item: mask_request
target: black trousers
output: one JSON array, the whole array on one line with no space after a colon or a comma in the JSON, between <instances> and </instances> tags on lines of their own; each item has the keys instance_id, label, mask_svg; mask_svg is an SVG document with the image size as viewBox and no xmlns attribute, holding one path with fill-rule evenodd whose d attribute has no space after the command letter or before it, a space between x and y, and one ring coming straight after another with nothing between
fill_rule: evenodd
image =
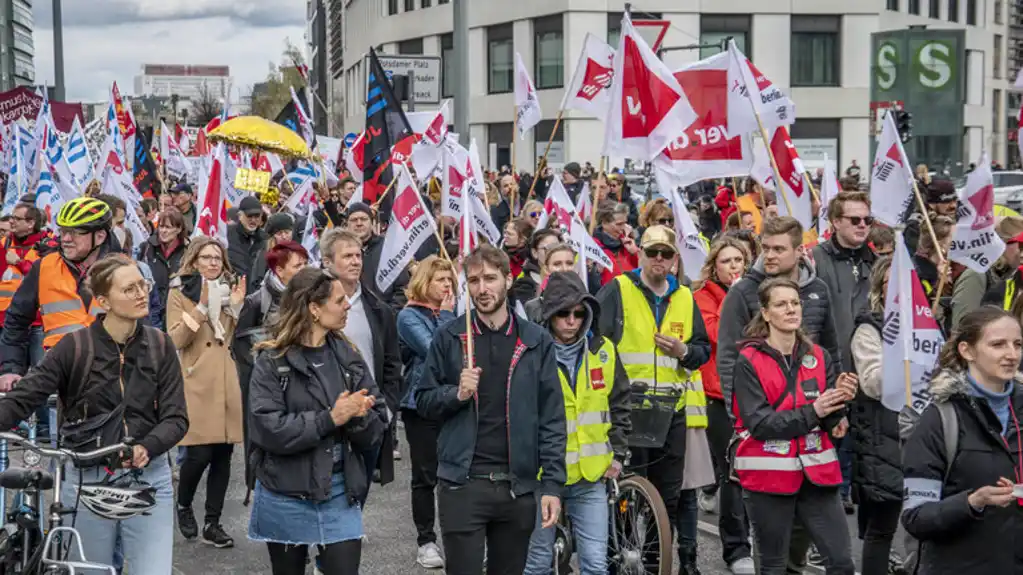
<instances>
[{"instance_id":1,"label":"black trousers","mask_svg":"<svg viewBox=\"0 0 1023 575\"><path fill-rule=\"evenodd\" d=\"M878 502L861 498L858 508L858 524L860 536L863 541L861 569L861 575L888 575L888 561L893 541L897 530L903 504L899 501Z\"/></svg>"},{"instance_id":2,"label":"black trousers","mask_svg":"<svg viewBox=\"0 0 1023 575\"><path fill-rule=\"evenodd\" d=\"M759 575L786 575L793 527L797 522L801 523L809 537L824 557L826 575L855 575L855 568L851 555L851 544L838 487L818 487L806 481L796 495L779 495L744 491L746 508L753 525L758 557Z\"/></svg>"},{"instance_id":3,"label":"black trousers","mask_svg":"<svg viewBox=\"0 0 1023 575\"><path fill-rule=\"evenodd\" d=\"M719 534L722 545L723 560L728 564L740 559L751 556L748 522L742 499L742 490L738 484L729 480L729 466L727 458L728 446L733 434L733 427L723 400L708 398L707 410L709 423L707 433L717 481L715 486L718 497L718 520Z\"/></svg>"},{"instance_id":4,"label":"black trousers","mask_svg":"<svg viewBox=\"0 0 1023 575\"><path fill-rule=\"evenodd\" d=\"M417 545L421 546L430 543L436 543L435 522L436 513L434 492L437 482L437 439L440 427L439 423L421 418L414 410L404 409L402 413L411 464L411 496L413 521L417 531Z\"/></svg>"},{"instance_id":5,"label":"black trousers","mask_svg":"<svg viewBox=\"0 0 1023 575\"><path fill-rule=\"evenodd\" d=\"M531 534L534 528L538 502L534 495L512 497L509 483L477 479L458 486L440 479L438 486L438 498L439 517L446 557L446 574L451 575L479 575L483 572L484 552L486 547L487 575L520 575L524 572Z\"/></svg>"},{"instance_id":6,"label":"black trousers","mask_svg":"<svg viewBox=\"0 0 1023 575\"><path fill-rule=\"evenodd\" d=\"M357 539L323 546L317 546L318 566L324 574L353 575L358 575L361 558L361 540ZM291 545L276 543L267 543L271 562L272 575L305 575L306 570L309 546L303 545Z\"/></svg>"},{"instance_id":7,"label":"black trousers","mask_svg":"<svg viewBox=\"0 0 1023 575\"><path fill-rule=\"evenodd\" d=\"M692 530L680 524L684 516L681 510L681 494L684 481L684 472L687 435L686 419L684 411L677 411L672 419L664 446L660 448L643 448L633 449L633 454L630 460L630 469L647 478L656 487L664 502L670 523L678 534L679 554L682 566L696 561L696 549L683 540L682 534Z\"/></svg>"},{"instance_id":8,"label":"black trousers","mask_svg":"<svg viewBox=\"0 0 1023 575\"><path fill-rule=\"evenodd\" d=\"M219 524L230 479L230 472L233 444L210 444L187 446L185 460L181 463L178 490L178 505L182 507L191 507L195 494L204 472L208 468L204 524Z\"/></svg>"}]
</instances>

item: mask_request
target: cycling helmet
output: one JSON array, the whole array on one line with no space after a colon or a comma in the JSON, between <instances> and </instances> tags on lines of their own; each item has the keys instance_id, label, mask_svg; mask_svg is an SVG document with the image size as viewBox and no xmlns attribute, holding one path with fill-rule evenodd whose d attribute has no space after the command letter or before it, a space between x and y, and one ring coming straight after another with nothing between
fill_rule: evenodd
<instances>
[{"instance_id":1,"label":"cycling helmet","mask_svg":"<svg viewBox=\"0 0 1023 575\"><path fill-rule=\"evenodd\" d=\"M57 224L59 228L79 229L88 231L109 230L113 217L112 211L107 203L95 198L85 197L79 197L66 202L57 215Z\"/></svg>"},{"instance_id":2,"label":"cycling helmet","mask_svg":"<svg viewBox=\"0 0 1023 575\"><path fill-rule=\"evenodd\" d=\"M124 520L143 514L147 514L156 507L156 489L146 482L137 478L141 471L132 471L111 480L109 476L100 482L83 484L78 487L78 494L81 502L91 511L98 516L112 520Z\"/></svg>"}]
</instances>

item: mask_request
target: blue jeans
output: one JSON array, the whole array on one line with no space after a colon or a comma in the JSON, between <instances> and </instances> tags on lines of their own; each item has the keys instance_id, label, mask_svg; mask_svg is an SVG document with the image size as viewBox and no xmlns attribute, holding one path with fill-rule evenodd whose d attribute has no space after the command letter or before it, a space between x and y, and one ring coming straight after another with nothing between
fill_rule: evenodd
<instances>
[{"instance_id":1,"label":"blue jeans","mask_svg":"<svg viewBox=\"0 0 1023 575\"><path fill-rule=\"evenodd\" d=\"M698 507L697 501L699 489L681 490L678 504L677 525L676 525L680 559L683 566L697 563Z\"/></svg>"},{"instance_id":2,"label":"blue jeans","mask_svg":"<svg viewBox=\"0 0 1023 575\"><path fill-rule=\"evenodd\" d=\"M581 481L575 484L566 486L562 495L563 509L570 521L574 536L581 575L607 575L607 545L609 525L609 509L606 489L604 481L596 483ZM541 529L542 513L538 510L535 528L531 536L524 575L548 575L552 573L555 536L555 527Z\"/></svg>"},{"instance_id":3,"label":"blue jeans","mask_svg":"<svg viewBox=\"0 0 1023 575\"><path fill-rule=\"evenodd\" d=\"M119 522L103 518L94 514L83 505L79 505L75 525L82 537L82 544L88 561L113 565L115 560L115 544L120 538L126 572L136 575L171 575L173 568L174 499L170 467L166 457L154 457L142 473L141 479L156 488L156 506L149 515L141 515ZM74 486L78 483L78 470L69 466L62 489L63 505L74 505L76 495ZM83 482L98 482L105 474L102 468L91 468L83 470Z\"/></svg>"}]
</instances>

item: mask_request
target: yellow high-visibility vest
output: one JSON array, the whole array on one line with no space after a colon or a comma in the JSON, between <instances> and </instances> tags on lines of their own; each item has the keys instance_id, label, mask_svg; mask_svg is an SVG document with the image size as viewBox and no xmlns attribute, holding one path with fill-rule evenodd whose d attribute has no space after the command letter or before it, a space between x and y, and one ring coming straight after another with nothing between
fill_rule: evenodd
<instances>
[{"instance_id":1,"label":"yellow high-visibility vest","mask_svg":"<svg viewBox=\"0 0 1023 575\"><path fill-rule=\"evenodd\" d=\"M608 436L611 426L609 398L613 388L616 360L614 344L604 337L603 344L595 354L587 350L578 372L574 389L562 369L558 370L564 396L567 432L566 457L567 485L571 485L583 479L592 482L599 481L613 461L613 450Z\"/></svg>"},{"instance_id":2,"label":"yellow high-visibility vest","mask_svg":"<svg viewBox=\"0 0 1023 575\"><path fill-rule=\"evenodd\" d=\"M619 356L632 383L645 383L652 394L679 394L676 410L685 410L687 427L706 428L708 424L705 394L699 370L683 369L676 358L666 356L656 347L653 337L655 333L674 337L688 344L692 335L694 304L692 293L687 287L681 286L672 294L659 329L645 294L627 277L623 275L617 277L621 293L623 317L628 318L624 325L622 338L618 345Z\"/></svg>"}]
</instances>

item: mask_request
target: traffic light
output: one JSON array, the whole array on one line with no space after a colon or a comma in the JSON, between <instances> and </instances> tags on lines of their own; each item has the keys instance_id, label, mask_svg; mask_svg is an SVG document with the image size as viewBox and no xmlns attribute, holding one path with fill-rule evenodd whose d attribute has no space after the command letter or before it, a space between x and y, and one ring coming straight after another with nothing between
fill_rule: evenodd
<instances>
[{"instance_id":1,"label":"traffic light","mask_svg":"<svg viewBox=\"0 0 1023 575\"><path fill-rule=\"evenodd\" d=\"M902 143L908 142L912 137L912 115L908 112L904 110L896 110L894 118L897 129Z\"/></svg>"}]
</instances>

